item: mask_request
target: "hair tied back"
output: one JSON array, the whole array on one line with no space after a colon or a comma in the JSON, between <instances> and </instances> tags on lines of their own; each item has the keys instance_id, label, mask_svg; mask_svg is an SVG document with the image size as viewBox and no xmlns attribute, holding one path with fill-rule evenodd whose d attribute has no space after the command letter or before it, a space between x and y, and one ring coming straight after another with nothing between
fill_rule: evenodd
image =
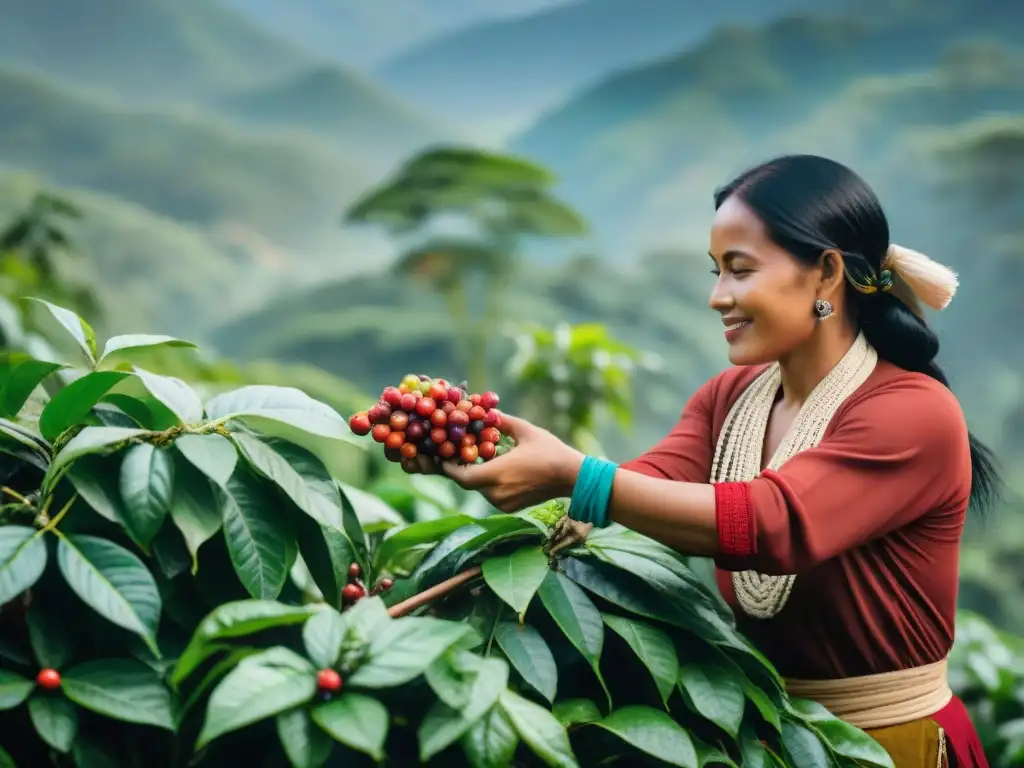
<instances>
[{"instance_id":1,"label":"hair tied back","mask_svg":"<svg viewBox=\"0 0 1024 768\"><path fill-rule=\"evenodd\" d=\"M894 272L907 286L920 301L935 310L941 310L947 307L955 294L959 283L957 274L948 267L935 261L923 254L896 244L890 244L883 267Z\"/></svg>"}]
</instances>

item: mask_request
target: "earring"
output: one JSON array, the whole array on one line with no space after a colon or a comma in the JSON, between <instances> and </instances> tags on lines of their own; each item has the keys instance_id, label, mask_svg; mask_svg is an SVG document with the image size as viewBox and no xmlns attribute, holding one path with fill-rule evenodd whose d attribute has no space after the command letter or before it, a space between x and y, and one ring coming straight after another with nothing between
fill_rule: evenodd
<instances>
[{"instance_id":1,"label":"earring","mask_svg":"<svg viewBox=\"0 0 1024 768\"><path fill-rule=\"evenodd\" d=\"M828 300L820 299L815 302L814 311L819 320L824 320L833 315L833 306Z\"/></svg>"}]
</instances>

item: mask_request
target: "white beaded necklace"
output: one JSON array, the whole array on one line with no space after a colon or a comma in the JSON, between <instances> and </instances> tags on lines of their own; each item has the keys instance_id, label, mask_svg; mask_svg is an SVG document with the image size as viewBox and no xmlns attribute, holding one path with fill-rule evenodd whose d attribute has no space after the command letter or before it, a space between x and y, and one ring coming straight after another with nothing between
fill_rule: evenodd
<instances>
[{"instance_id":1,"label":"white beaded necklace","mask_svg":"<svg viewBox=\"0 0 1024 768\"><path fill-rule=\"evenodd\" d=\"M780 365L776 362L755 378L732 407L723 426L716 448L711 473L711 482L743 482L752 480L761 474L761 462L769 418L781 383ZM878 357L874 349L860 333L854 343L842 359L813 390L768 463L767 468L776 469L799 452L816 446L821 440L828 425L843 402L863 384L874 370ZM751 570L731 574L738 603L747 615L762 619L772 618L780 612L788 600L796 579L795 575L766 575Z\"/></svg>"}]
</instances>

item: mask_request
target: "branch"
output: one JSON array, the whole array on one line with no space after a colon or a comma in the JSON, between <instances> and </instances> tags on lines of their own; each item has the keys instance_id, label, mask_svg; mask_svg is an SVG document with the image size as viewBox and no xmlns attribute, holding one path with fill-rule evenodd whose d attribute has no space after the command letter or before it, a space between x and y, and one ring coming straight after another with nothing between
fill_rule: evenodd
<instances>
[{"instance_id":1,"label":"branch","mask_svg":"<svg viewBox=\"0 0 1024 768\"><path fill-rule=\"evenodd\" d=\"M390 607L387 612L393 619L403 616L428 603L451 592L460 586L480 575L482 571L481 566L474 566L428 589Z\"/></svg>"}]
</instances>

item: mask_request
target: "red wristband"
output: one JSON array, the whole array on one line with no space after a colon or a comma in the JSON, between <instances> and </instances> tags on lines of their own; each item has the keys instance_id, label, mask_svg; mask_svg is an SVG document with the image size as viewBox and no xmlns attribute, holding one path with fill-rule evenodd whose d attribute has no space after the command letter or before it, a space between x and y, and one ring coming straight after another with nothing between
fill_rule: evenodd
<instances>
[{"instance_id":1,"label":"red wristband","mask_svg":"<svg viewBox=\"0 0 1024 768\"><path fill-rule=\"evenodd\" d=\"M720 555L748 556L756 553L753 512L750 502L749 484L745 482L714 483L716 508L716 520Z\"/></svg>"}]
</instances>

